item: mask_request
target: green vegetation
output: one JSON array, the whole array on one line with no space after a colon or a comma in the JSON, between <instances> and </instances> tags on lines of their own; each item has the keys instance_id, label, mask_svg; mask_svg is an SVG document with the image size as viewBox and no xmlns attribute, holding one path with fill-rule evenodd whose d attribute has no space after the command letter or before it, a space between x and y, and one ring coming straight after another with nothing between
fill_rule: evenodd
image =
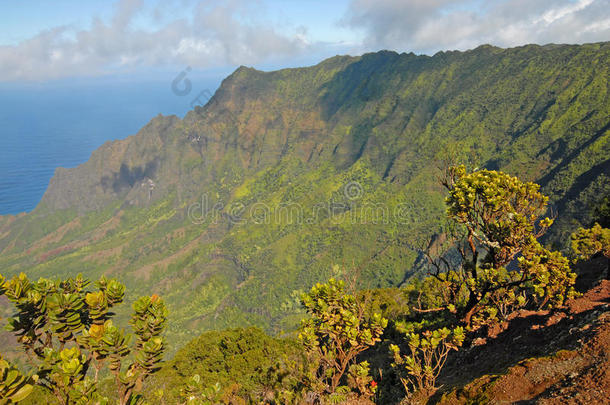
<instances>
[{"instance_id":1,"label":"green vegetation","mask_svg":"<svg viewBox=\"0 0 610 405\"><path fill-rule=\"evenodd\" d=\"M303 396L318 382L323 395L335 394L360 396L388 404L402 396L401 379L420 378L429 392L442 362L426 362L426 356L459 347L452 333L461 325L468 334L508 316L517 308L559 307L572 293L573 275L563 254L573 230L597 222L608 228L610 129L609 42L576 46L527 46L511 49L484 46L468 52L440 52L433 57L381 52L355 57L335 57L308 68L263 72L242 67L228 77L207 106L197 107L184 118L158 116L133 137L104 145L83 166L58 170L37 210L22 216L0 218L0 269L11 278L26 270L30 277L65 280L82 272L88 280L118 276L127 287L124 301L135 302L140 295L162 295L171 315L166 324L167 351L177 356L156 376L145 381L152 402L205 401L290 401ZM83 393L96 365L86 357L96 350L108 366L117 358L150 370L158 358L123 355L122 329L133 318L128 306L109 304L116 313L110 325L103 297L49 300L67 311L51 321L65 325L53 332L70 343L48 359L48 378L68 376ZM348 270L359 275L347 309L359 321L349 327L368 325L375 313L389 320L382 337L374 328L374 346L357 339L352 347L367 348L338 369L310 359L314 340L307 351L297 342L267 337L290 335L308 311L314 336L316 319L327 309L300 305L300 294L323 280L347 278ZM465 162L482 170L455 169L450 187L448 225L444 203L446 191L435 179L439 163ZM99 394L111 397L116 390L111 371L100 373ZM0 336L5 357L26 371L6 335ZM574 250L583 253L600 240L582 232ZM112 351L91 344L103 327L111 340ZM436 260L436 277L422 278L428 268L424 249ZM388 361L390 343L401 350L393 369ZM135 353L155 349L155 343L136 342ZM0 312L5 318L13 309L2 302ZM85 318L71 318L73 311L86 312ZM53 281L45 285L61 291L61 283ZM326 366L331 376L319 375ZM79 343L87 332L89 343Z\"/></svg>"},{"instance_id":2,"label":"green vegetation","mask_svg":"<svg viewBox=\"0 0 610 405\"><path fill-rule=\"evenodd\" d=\"M120 405L136 404L141 401L140 391L144 380L159 369L165 347L161 334L164 330L167 316L165 305L158 296L142 297L133 304L133 314L130 322L135 334L135 343L133 349L133 361L127 362L130 351L128 344L131 336L113 325L110 309L123 301L125 287L116 280L102 278L95 283L97 291L88 290L89 281L79 276L62 281L41 278L36 282L32 282L23 273L1 284L2 293L15 305L17 312L9 321L7 328L16 335L26 354L36 369L35 378L24 377L2 360L2 375L7 371L2 387L11 395L13 401L21 400L31 393L34 383L52 395L58 404L109 403L97 390L103 373L111 372L115 383L114 392Z\"/></svg>"},{"instance_id":3,"label":"green vegetation","mask_svg":"<svg viewBox=\"0 0 610 405\"><path fill-rule=\"evenodd\" d=\"M218 403L222 400L222 396L220 395L221 389L221 385L218 383L210 387L204 387L199 375L195 374L189 381L186 387L182 389L180 395L186 404L195 405L210 405Z\"/></svg>"},{"instance_id":4,"label":"green vegetation","mask_svg":"<svg viewBox=\"0 0 610 405\"><path fill-rule=\"evenodd\" d=\"M24 375L16 368L10 364L0 356L0 405L5 405L19 402L23 400L31 394L37 381L37 376L28 376Z\"/></svg>"},{"instance_id":5,"label":"green vegetation","mask_svg":"<svg viewBox=\"0 0 610 405\"><path fill-rule=\"evenodd\" d=\"M608 260L608 264L607 279L610 279L610 229L604 228L597 223L590 229L580 228L571 235L571 246L572 250L578 259L585 260L599 253L603 254Z\"/></svg>"},{"instance_id":6,"label":"green vegetation","mask_svg":"<svg viewBox=\"0 0 610 405\"><path fill-rule=\"evenodd\" d=\"M256 402L256 394L271 391L276 381L276 370L285 359L298 358L301 351L294 340L271 338L258 328L245 328L206 332L179 350L171 361L167 362L161 371L153 377L147 385L150 391L159 388L163 390L165 400L169 403L178 403L182 394L191 393L203 400L203 396L242 396ZM195 375L200 376L192 381Z\"/></svg>"},{"instance_id":7,"label":"green vegetation","mask_svg":"<svg viewBox=\"0 0 610 405\"><path fill-rule=\"evenodd\" d=\"M316 284L309 293L303 294L302 301L310 317L304 320L301 326L299 337L310 357L309 361L315 365L313 378L315 385L308 388L319 395L329 395L336 400L346 400L345 395L351 388L357 390L361 396L369 396L373 393L365 388L368 375L368 365L361 364L359 369L354 363L357 355L379 342L388 321L376 313L365 319L365 305L352 295L344 293L344 283L331 278L327 284ZM341 381L348 369L352 387L340 386Z\"/></svg>"},{"instance_id":8,"label":"green vegetation","mask_svg":"<svg viewBox=\"0 0 610 405\"><path fill-rule=\"evenodd\" d=\"M506 318L517 309L524 307L542 308L547 306L558 307L577 294L572 287L577 275L571 271L568 260L560 253L547 250L537 240L552 224L552 219L539 217L544 211L547 200L536 184L523 182L502 172L483 170L467 171L464 166L449 167L441 181L450 194L446 199L447 215L456 225L452 228L453 238L447 244L450 249L457 250L459 259L456 263L444 254L435 259L429 256L432 267L423 306L420 293L415 310L424 317L397 324L397 330L406 333L410 355L403 356L399 346L394 344L389 347L394 359L393 367L398 370L400 379L409 397L416 395L426 398L436 392L435 382L451 350L458 350L465 338L465 331L472 332L486 325L491 326ZM516 270L506 269L519 253Z\"/></svg>"},{"instance_id":9,"label":"green vegetation","mask_svg":"<svg viewBox=\"0 0 610 405\"><path fill-rule=\"evenodd\" d=\"M602 227L596 223L593 227L588 229L580 228L574 233L572 234L571 241L571 246L575 254L581 259L587 259L596 254L601 253L610 259L610 230Z\"/></svg>"},{"instance_id":10,"label":"green vegetation","mask_svg":"<svg viewBox=\"0 0 610 405\"><path fill-rule=\"evenodd\" d=\"M345 291L345 281L332 278L326 283L316 283L309 292L301 294L301 305L305 311L298 333L298 340L271 338L258 328L206 332L183 348L150 382L149 391L160 389L165 400L171 403L203 404L226 403L316 403L327 404L355 401L359 403L389 403L425 401L438 390L436 382L451 352L458 351L466 340L469 344L485 326L492 327L522 308L561 307L567 299L575 295L572 286L575 277L566 258L541 246L535 238L552 224L549 218L539 218L537 214L544 211L546 197L539 192L537 186L499 172L486 170L465 171L464 167L452 167L444 181L448 189L447 216L455 222L454 232L464 238L450 243L439 253L450 253L456 246L475 249L464 255L455 268L449 267L441 271L439 263L450 264L443 254L432 266L432 275L422 280L415 279L398 289L366 289L350 294ZM335 265L332 271L356 286L358 274ZM476 309L468 319L470 293L476 294ZM509 262L515 263L515 270L507 270ZM401 384L404 391L395 390Z\"/></svg>"},{"instance_id":11,"label":"green vegetation","mask_svg":"<svg viewBox=\"0 0 610 405\"><path fill-rule=\"evenodd\" d=\"M537 240L554 222L549 218L540 219L540 214L544 213L548 198L540 193L538 185L530 182L525 183L501 172L485 170L467 172L464 166L450 167L442 181L450 193L446 200L448 217L464 228L464 233L457 227L454 238L461 260L456 270L442 257L435 262L435 270L432 274L452 292L450 301L446 303L445 309L455 313L469 328L473 321L484 322L497 316L505 316L508 308L522 306L526 300L525 295L528 290L534 290L532 297L542 309L548 304L562 305L564 299L573 297L576 275L570 271L568 260L561 253L548 251ZM510 271L506 267L520 252L519 271ZM461 305L459 298L464 291L467 297L465 304Z\"/></svg>"},{"instance_id":12,"label":"green vegetation","mask_svg":"<svg viewBox=\"0 0 610 405\"><path fill-rule=\"evenodd\" d=\"M173 353L206 330L256 326L277 337L297 328L304 310L294 298L320 281L342 278L347 267L360 272L358 289L388 288L370 297L385 317L413 315L388 298L394 296L417 307L418 290L409 281L424 274L428 265L421 253L424 241L433 241L431 248L445 250L454 225L446 225L444 190L435 179L440 161L465 162L470 167L497 170L540 185L539 192L549 197L543 216L559 215L540 241L543 247L528 249L527 270L533 278L517 291L507 285L516 270L486 264L482 246L480 282L472 291L505 286L484 295L475 324L506 315L526 297L538 306L571 279L561 280L559 287L547 283L544 275L534 280L540 262L552 261L558 274L567 274L564 261L550 250L564 251L574 229L605 220L608 211L610 138L609 42L576 46L529 46L507 49L485 46L466 52L440 52L432 57L381 51L356 57L335 57L309 68L264 72L242 67L228 77L207 105L193 109L185 118L157 116L133 137L101 146L84 165L71 169L59 169L39 207L25 216L0 218L0 269L10 278L24 271L34 278L66 279L82 272L86 278L117 277L127 286L126 302L154 293L163 297L172 316L167 322L168 355ZM421 295L421 309L434 309L455 295L457 312L466 310L469 290L452 291L450 285L425 280L422 285L443 293ZM115 325L127 325L131 314L127 306L116 306ZM16 354L4 332L0 339L7 347L5 358L13 360ZM446 327L431 315L426 331ZM5 317L11 309L2 303L0 313ZM505 245L502 252L511 255L513 247ZM407 285L414 289L408 292L397 288ZM442 316L458 317L447 309ZM371 360L371 375L378 368ZM151 193L148 180L156 184ZM556 304L550 297L544 305Z\"/></svg>"},{"instance_id":13,"label":"green vegetation","mask_svg":"<svg viewBox=\"0 0 610 405\"><path fill-rule=\"evenodd\" d=\"M418 333L411 333L407 334L410 355L401 356L400 349L397 345L390 345L394 360L393 367L399 368L400 381L407 393L418 391L426 397L434 393L436 389L436 380L442 370L450 350L458 350L465 337L463 328L457 327L452 330L445 328L424 332L421 337Z\"/></svg>"}]
</instances>

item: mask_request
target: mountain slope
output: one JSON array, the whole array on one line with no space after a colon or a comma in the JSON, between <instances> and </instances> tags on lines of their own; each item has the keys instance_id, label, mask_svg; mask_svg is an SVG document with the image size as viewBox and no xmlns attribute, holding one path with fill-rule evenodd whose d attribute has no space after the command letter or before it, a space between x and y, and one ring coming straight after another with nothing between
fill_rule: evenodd
<instances>
[{"instance_id":1,"label":"mountain slope","mask_svg":"<svg viewBox=\"0 0 610 405\"><path fill-rule=\"evenodd\" d=\"M528 46L506 50L485 45L469 52L441 52L432 57L383 51L358 57L333 57L313 67L266 72L242 67L226 78L210 102L189 112L185 118L158 116L134 136L101 146L87 163L73 169L58 169L36 211L17 217L0 217L0 266L9 276L23 270L32 275L65 276L81 272L92 278L105 274L118 277L128 285L131 297L153 291L166 297L171 309L170 339L183 343L206 329L259 324L275 334L293 327L298 316L293 292L348 269L357 271L362 286L398 285L418 270L421 243L441 231L444 214L443 193L435 179L438 165L447 159L504 171L542 184L560 216L549 242L558 241L577 224L590 222L593 207L610 194L610 111L609 88L610 42L577 46Z\"/></svg>"}]
</instances>

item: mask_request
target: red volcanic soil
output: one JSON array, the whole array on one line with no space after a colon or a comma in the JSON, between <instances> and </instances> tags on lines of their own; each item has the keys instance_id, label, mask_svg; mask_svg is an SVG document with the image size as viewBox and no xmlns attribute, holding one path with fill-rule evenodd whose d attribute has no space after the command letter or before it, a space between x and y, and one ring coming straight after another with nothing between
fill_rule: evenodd
<instances>
[{"instance_id":1,"label":"red volcanic soil","mask_svg":"<svg viewBox=\"0 0 610 405\"><path fill-rule=\"evenodd\" d=\"M489 332L488 336L474 341L470 348L456 353L450 358L437 383L442 385L440 391L427 403L452 404L610 404L610 280L601 280L579 298L568 301L564 308L553 311L522 311L516 314L501 328Z\"/></svg>"}]
</instances>

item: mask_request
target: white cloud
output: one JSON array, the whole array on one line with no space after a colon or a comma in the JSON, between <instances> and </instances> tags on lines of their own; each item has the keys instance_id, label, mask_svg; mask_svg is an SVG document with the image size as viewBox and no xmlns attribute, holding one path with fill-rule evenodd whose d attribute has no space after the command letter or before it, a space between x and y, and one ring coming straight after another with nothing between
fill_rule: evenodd
<instances>
[{"instance_id":1,"label":"white cloud","mask_svg":"<svg viewBox=\"0 0 610 405\"><path fill-rule=\"evenodd\" d=\"M45 31L14 46L0 46L0 81L29 80L41 80L82 75L92 76L146 67L190 65L203 68L242 64L251 64L299 54L308 47L301 27L294 27L294 34L278 33L258 10L263 9L259 1L229 0L211 2L203 1L196 5L193 18L174 18L153 29L133 28L133 21L142 10L143 4L141 0L123 0L118 3L112 20L108 23L93 17L90 28L77 30L71 27L65 26ZM155 12L155 20L161 19L158 8Z\"/></svg>"},{"instance_id":2,"label":"white cloud","mask_svg":"<svg viewBox=\"0 0 610 405\"><path fill-rule=\"evenodd\" d=\"M382 48L429 53L446 49L468 49L484 43L507 47L533 43L578 43L604 41L610 40L610 0L489 0L485 1L463 0L351 0L348 10L343 19L343 24L364 32L363 50L374 50Z\"/></svg>"},{"instance_id":3,"label":"white cloud","mask_svg":"<svg viewBox=\"0 0 610 405\"><path fill-rule=\"evenodd\" d=\"M592 4L595 0L580 0L574 4L569 4L562 7L556 8L551 9L544 13L540 18L535 20L534 23L536 24L542 21L546 23L547 25L564 17L568 15L581 10Z\"/></svg>"}]
</instances>

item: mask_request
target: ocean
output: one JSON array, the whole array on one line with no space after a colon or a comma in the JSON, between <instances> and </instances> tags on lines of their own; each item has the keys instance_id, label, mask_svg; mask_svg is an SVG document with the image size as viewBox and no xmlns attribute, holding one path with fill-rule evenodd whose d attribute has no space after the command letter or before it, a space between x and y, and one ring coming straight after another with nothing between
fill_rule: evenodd
<instances>
[{"instance_id":1,"label":"ocean","mask_svg":"<svg viewBox=\"0 0 610 405\"><path fill-rule=\"evenodd\" d=\"M0 84L0 215L13 214L33 210L39 202L57 167L74 167L86 161L94 150L109 140L122 139L135 133L152 118L160 113L164 115L174 114L183 117L190 108L191 99L201 90L208 90L213 94L220 82L220 78L192 81L193 92L181 96L172 91L171 76L168 80L142 81L95 79L70 82L66 81L41 84Z\"/></svg>"}]
</instances>

